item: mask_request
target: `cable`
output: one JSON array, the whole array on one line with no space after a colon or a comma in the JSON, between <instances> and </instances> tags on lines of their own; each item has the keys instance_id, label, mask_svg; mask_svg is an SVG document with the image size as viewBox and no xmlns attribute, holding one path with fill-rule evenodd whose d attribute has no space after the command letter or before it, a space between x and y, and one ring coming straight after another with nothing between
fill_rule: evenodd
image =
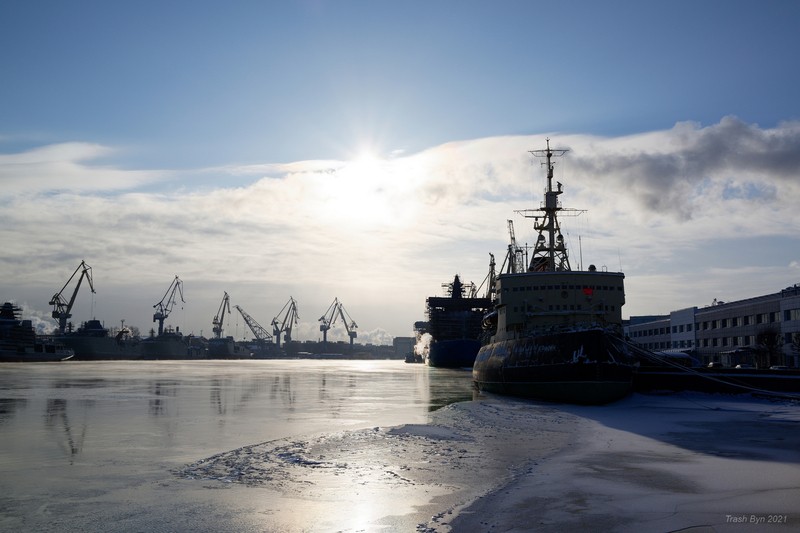
<instances>
[{"instance_id":1,"label":"cable","mask_svg":"<svg viewBox=\"0 0 800 533\"><path fill-rule=\"evenodd\" d=\"M623 339L617 337L617 340L622 343L630 349L637 355L645 359L664 365L670 366L682 371L708 380L717 382L728 386L745 390L754 393L775 397L800 401L800 395L788 393L782 393L775 391L771 391L750 386L740 382L737 383L735 378L728 380L722 379L699 371L668 360Z\"/></svg>"}]
</instances>

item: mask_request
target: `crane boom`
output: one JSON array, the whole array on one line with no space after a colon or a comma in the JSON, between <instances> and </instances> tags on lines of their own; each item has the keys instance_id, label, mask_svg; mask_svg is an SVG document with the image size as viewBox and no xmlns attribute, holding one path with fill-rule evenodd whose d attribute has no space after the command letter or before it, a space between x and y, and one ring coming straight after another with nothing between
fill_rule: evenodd
<instances>
[{"instance_id":1,"label":"crane boom","mask_svg":"<svg viewBox=\"0 0 800 533\"><path fill-rule=\"evenodd\" d=\"M234 305L235 309L237 309L250 329L253 333L257 341L264 342L272 342L272 337L265 328L262 327L258 322L242 309L239 305Z\"/></svg>"},{"instance_id":2,"label":"crane boom","mask_svg":"<svg viewBox=\"0 0 800 533\"><path fill-rule=\"evenodd\" d=\"M351 346L357 336L356 330L357 325L345 310L343 305L336 297L324 315L319 319L320 325L320 329L323 333L323 343L327 344L327 333L335 323L337 318L341 318L350 339Z\"/></svg>"},{"instance_id":3,"label":"crane boom","mask_svg":"<svg viewBox=\"0 0 800 533\"><path fill-rule=\"evenodd\" d=\"M222 338L224 318L226 310L229 315L230 313L229 296L227 292L224 292L224 295L217 313L214 317L212 321L213 326L212 330L216 338Z\"/></svg>"},{"instance_id":4,"label":"crane boom","mask_svg":"<svg viewBox=\"0 0 800 533\"><path fill-rule=\"evenodd\" d=\"M280 347L280 337L283 332L284 334L285 342L290 343L293 325L295 325L299 322L299 318L296 301L291 296L287 303L286 303L276 317L272 319L273 334L276 340L276 344ZM282 319L278 318L285 312Z\"/></svg>"},{"instance_id":5,"label":"crane boom","mask_svg":"<svg viewBox=\"0 0 800 533\"><path fill-rule=\"evenodd\" d=\"M476 295L485 285L486 288L483 297L487 298L493 301L496 293L496 283L495 258L493 254L489 253L490 257L489 268L487 275L482 282L476 291Z\"/></svg>"},{"instance_id":6,"label":"crane boom","mask_svg":"<svg viewBox=\"0 0 800 533\"><path fill-rule=\"evenodd\" d=\"M171 312L176 302L176 294L180 296L181 302L185 304L182 288L183 283L176 274L173 281L161 301L153 306L153 307L157 309L153 316L153 321L158 323L158 336L162 335L164 322Z\"/></svg>"},{"instance_id":7,"label":"crane boom","mask_svg":"<svg viewBox=\"0 0 800 533\"><path fill-rule=\"evenodd\" d=\"M526 262L523 249L517 245L515 237L514 225L512 220L508 220L509 237L510 236L506 261L508 265L507 273L520 273L525 272L525 266Z\"/></svg>"},{"instance_id":8,"label":"crane boom","mask_svg":"<svg viewBox=\"0 0 800 533\"><path fill-rule=\"evenodd\" d=\"M52 297L49 304L54 306L51 316L59 321L59 330L61 334L65 334L68 319L71 318L71 310L74 304L79 289L84 278L86 278L89 284L92 293L95 294L90 267L82 260L80 264L73 273L59 292ZM64 298L63 294L67 287L75 276L80 271L82 271L69 301Z\"/></svg>"}]
</instances>

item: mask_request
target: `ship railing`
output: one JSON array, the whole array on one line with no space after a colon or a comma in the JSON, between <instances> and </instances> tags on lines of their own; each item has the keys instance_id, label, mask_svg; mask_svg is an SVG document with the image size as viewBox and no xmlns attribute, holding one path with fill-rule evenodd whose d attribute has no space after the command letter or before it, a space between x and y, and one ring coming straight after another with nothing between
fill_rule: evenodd
<instances>
[{"instance_id":1,"label":"ship railing","mask_svg":"<svg viewBox=\"0 0 800 533\"><path fill-rule=\"evenodd\" d=\"M532 326L521 332L523 336L549 334L562 333L574 331L599 330L607 331L617 335L620 333L620 328L615 324L609 324L597 321L584 321L582 322L576 322L568 324L561 324L538 326Z\"/></svg>"}]
</instances>

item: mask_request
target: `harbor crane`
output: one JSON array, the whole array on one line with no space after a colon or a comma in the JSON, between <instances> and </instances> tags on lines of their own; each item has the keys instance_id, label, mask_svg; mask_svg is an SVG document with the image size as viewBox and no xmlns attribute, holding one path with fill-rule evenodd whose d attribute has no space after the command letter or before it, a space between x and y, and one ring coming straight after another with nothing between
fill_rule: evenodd
<instances>
[{"instance_id":1,"label":"harbor crane","mask_svg":"<svg viewBox=\"0 0 800 533\"><path fill-rule=\"evenodd\" d=\"M273 333L278 347L280 347L280 337L283 332L284 335L284 343L291 342L292 327L299 322L299 318L296 301L291 296L289 300L277 315L272 321ZM280 319L281 314L283 314L283 318Z\"/></svg>"},{"instance_id":2,"label":"harbor crane","mask_svg":"<svg viewBox=\"0 0 800 533\"><path fill-rule=\"evenodd\" d=\"M214 317L212 321L213 328L212 328L215 338L222 338L224 318L226 310L229 315L230 313L229 296L227 292L224 292L224 295L217 313Z\"/></svg>"},{"instance_id":3,"label":"harbor crane","mask_svg":"<svg viewBox=\"0 0 800 533\"><path fill-rule=\"evenodd\" d=\"M527 263L524 250L518 246L515 238L515 234L513 220L507 220L510 238L506 260L503 262L505 267L507 263L507 273L521 273L525 272Z\"/></svg>"},{"instance_id":4,"label":"harbor crane","mask_svg":"<svg viewBox=\"0 0 800 533\"><path fill-rule=\"evenodd\" d=\"M484 298L494 301L496 293L496 281L495 258L493 254L489 253L490 258L489 269L487 275L476 290L476 294L485 288L485 292L482 293Z\"/></svg>"},{"instance_id":5,"label":"harbor crane","mask_svg":"<svg viewBox=\"0 0 800 533\"><path fill-rule=\"evenodd\" d=\"M58 320L60 333L63 334L66 332L68 318L71 318L71 311L83 279L86 278L92 293L95 293L92 279L91 268L82 260L79 265L59 292L52 297L49 304L54 306L52 313L52 317ZM69 301L66 300L63 294L69 284L79 271L81 272L74 290Z\"/></svg>"},{"instance_id":6,"label":"harbor crane","mask_svg":"<svg viewBox=\"0 0 800 533\"><path fill-rule=\"evenodd\" d=\"M341 318L350 339L350 345L352 346L357 335L356 329L357 325L345 310L342 303L336 297L333 302L324 315L319 319L320 325L320 329L323 333L323 343L327 345L327 332L334 324L338 318Z\"/></svg>"},{"instance_id":7,"label":"harbor crane","mask_svg":"<svg viewBox=\"0 0 800 533\"><path fill-rule=\"evenodd\" d=\"M168 317L176 303L176 295L179 295L182 303L185 303L182 289L183 283L176 274L173 281L161 301L153 306L156 310L153 316L153 321L158 323L158 335L162 336L164 322Z\"/></svg>"},{"instance_id":8,"label":"harbor crane","mask_svg":"<svg viewBox=\"0 0 800 533\"><path fill-rule=\"evenodd\" d=\"M253 333L257 342L265 344L267 343L271 343L273 338L266 329L261 326L258 322L242 309L238 304L233 307L238 310L247 325Z\"/></svg>"}]
</instances>

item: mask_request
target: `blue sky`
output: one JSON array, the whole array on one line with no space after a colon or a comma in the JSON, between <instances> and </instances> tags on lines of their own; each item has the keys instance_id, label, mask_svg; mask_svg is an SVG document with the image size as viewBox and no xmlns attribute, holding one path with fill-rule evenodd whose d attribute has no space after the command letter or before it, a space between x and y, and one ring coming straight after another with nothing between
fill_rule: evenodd
<instances>
[{"instance_id":1,"label":"blue sky","mask_svg":"<svg viewBox=\"0 0 800 533\"><path fill-rule=\"evenodd\" d=\"M627 273L627 315L655 313L776 291L800 280L797 204L800 141L797 58L800 5L794 2L475 2L471 1L407 2L27 2L0 4L0 218L5 252L0 261L2 294L47 317L47 302L83 258L94 268L99 293L76 304L75 321L96 315L111 325L122 319L147 331L153 307L176 273L185 281L187 303L172 319L186 331L209 333L223 291L264 325L292 295L298 300L308 339L318 336L317 319L337 296L360 326L360 340L406 335L424 312L424 300L457 272L479 284L485 274L489 252L502 257L512 210L538 206L542 175L525 150L540 148L547 136L572 150L562 163L565 205L590 210L570 231L581 236L582 255ZM516 219L518 240L531 231Z\"/></svg>"}]
</instances>

